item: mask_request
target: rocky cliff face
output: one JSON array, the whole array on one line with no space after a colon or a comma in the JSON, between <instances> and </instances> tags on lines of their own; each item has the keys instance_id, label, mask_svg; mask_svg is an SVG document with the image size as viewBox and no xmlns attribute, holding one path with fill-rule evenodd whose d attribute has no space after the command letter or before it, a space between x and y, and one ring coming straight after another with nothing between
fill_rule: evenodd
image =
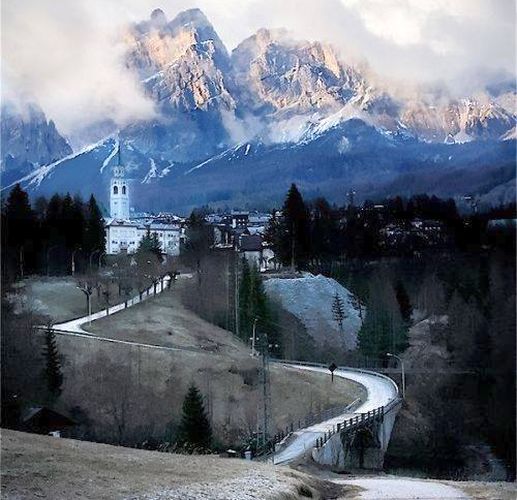
<instances>
[{"instance_id":1,"label":"rocky cliff face","mask_svg":"<svg viewBox=\"0 0 517 500\"><path fill-rule=\"evenodd\" d=\"M22 110L9 103L4 103L1 110L2 118L0 125L0 138L2 147L1 168L4 176L9 176L10 172L14 171L22 173L27 173L41 165L49 164L71 153L72 149L64 137L59 134L52 120L48 120L42 110L34 104L28 106Z\"/></svg>"},{"instance_id":2,"label":"rocky cliff face","mask_svg":"<svg viewBox=\"0 0 517 500\"><path fill-rule=\"evenodd\" d=\"M231 91L230 63L227 51L211 24L200 10L193 9L181 13L170 22L161 10L154 10L150 19L130 27L126 35L126 42L128 46L127 66L138 73L145 92L153 98L162 118L149 123L137 124L128 128L128 135L141 150L175 160L185 160L189 158L200 158L215 151L219 145L232 141L224 120L234 120L236 104Z\"/></svg>"},{"instance_id":3,"label":"rocky cliff face","mask_svg":"<svg viewBox=\"0 0 517 500\"><path fill-rule=\"evenodd\" d=\"M435 98L413 89L411 97L393 93L378 77L375 84L358 67L348 63L330 44L293 40L285 30L262 29L238 45L230 56L213 27L201 11L193 9L181 13L170 22L161 10L155 10L149 19L131 27L127 34L128 66L137 72L145 90L154 100L162 116L161 120L129 127L131 139L146 153L153 152L174 161L201 159L237 142L243 137L250 139L254 136L281 142L297 142L307 127L328 128L329 121L334 124L358 117L386 131L409 134L425 141L450 143L511 137L516 115L509 106L511 91L504 96L492 96L487 92L481 92L474 98L452 99L443 91ZM246 125L250 115L254 120L252 130Z\"/></svg>"},{"instance_id":4,"label":"rocky cliff face","mask_svg":"<svg viewBox=\"0 0 517 500\"><path fill-rule=\"evenodd\" d=\"M362 80L361 75L354 68L343 63L336 52L330 45L317 42L301 42L290 39L285 31L261 29L254 35L242 42L232 53L232 63L236 82L241 92L240 96L244 104L255 113L273 112L280 116L329 111L345 104L356 91Z\"/></svg>"}]
</instances>

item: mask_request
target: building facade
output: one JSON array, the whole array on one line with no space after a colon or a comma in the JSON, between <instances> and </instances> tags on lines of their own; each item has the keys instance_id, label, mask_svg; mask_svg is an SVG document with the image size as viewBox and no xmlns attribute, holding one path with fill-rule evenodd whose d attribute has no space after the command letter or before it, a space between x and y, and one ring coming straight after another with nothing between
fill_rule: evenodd
<instances>
[{"instance_id":1,"label":"building facade","mask_svg":"<svg viewBox=\"0 0 517 500\"><path fill-rule=\"evenodd\" d=\"M183 224L180 218L170 215L166 216L147 216L136 218L130 218L130 200L129 185L125 176L125 169L120 160L120 148L119 150L117 165L113 169L110 184L110 217L105 220L106 238L106 254L113 254L126 253L130 254L136 252L143 237L149 232L157 235L163 254L174 256L179 255L180 251L181 240L184 236Z\"/></svg>"}]
</instances>

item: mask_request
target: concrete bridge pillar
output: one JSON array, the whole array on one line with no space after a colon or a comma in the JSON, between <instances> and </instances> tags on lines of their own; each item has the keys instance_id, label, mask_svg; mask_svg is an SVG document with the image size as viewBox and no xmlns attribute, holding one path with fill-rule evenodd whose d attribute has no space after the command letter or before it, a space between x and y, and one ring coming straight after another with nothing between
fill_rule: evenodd
<instances>
[{"instance_id":1,"label":"concrete bridge pillar","mask_svg":"<svg viewBox=\"0 0 517 500\"><path fill-rule=\"evenodd\" d=\"M328 466L335 470L344 470L357 468L374 469L383 469L384 456L388 446L397 413L401 405L400 401L388 410L384 415L369 422L365 422L361 418L361 425L353 430L343 427L329 438L323 446L312 449L312 457L318 464Z\"/></svg>"}]
</instances>

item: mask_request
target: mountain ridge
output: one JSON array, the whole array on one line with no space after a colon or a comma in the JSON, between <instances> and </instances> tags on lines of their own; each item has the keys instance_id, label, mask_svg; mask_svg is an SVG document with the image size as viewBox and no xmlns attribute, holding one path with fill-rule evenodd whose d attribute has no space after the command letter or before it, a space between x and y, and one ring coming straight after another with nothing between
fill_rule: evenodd
<instances>
[{"instance_id":1,"label":"mountain ridge","mask_svg":"<svg viewBox=\"0 0 517 500\"><path fill-rule=\"evenodd\" d=\"M293 40L286 30L261 29L243 41L229 54L211 23L199 9L185 10L169 21L163 11L155 8L149 19L129 25L124 35L127 68L137 76L143 91L154 103L158 115L151 120L134 122L120 131L128 171L135 177L135 196L142 196L140 204L149 199L151 189L179 197L164 208L189 207L206 202L221 204L245 199L246 184L259 177L263 182L247 195L276 203L278 196L276 187L265 174L302 183L312 178L315 192L336 193L332 181L359 186L374 193L384 193L389 185L396 186L396 176L403 178L409 165L422 178L416 166L447 168L451 160L443 148L451 148L452 155L478 151L487 157L487 143L503 156L491 155L492 168L508 162L508 152L515 145L497 146L503 140L515 143L514 88L504 84L461 99L451 97L444 91L412 91L411 97L405 97L371 76L371 72L350 62L330 44L316 41ZM38 171L43 182L29 184L34 194L52 189L76 190L83 169L87 170L93 184L106 183L105 159L94 153L100 145L94 143L86 155L61 154L66 160L56 168ZM436 161L429 157L434 150L440 150ZM24 171L17 177L25 182L28 172ZM85 157L100 164L85 165ZM468 172L467 165L458 160L464 172ZM69 169L74 163L77 170L73 176ZM197 192L190 178L198 180ZM460 146L470 142L475 143L467 149ZM463 188L459 185L456 193L459 197ZM115 139L107 139L98 144L106 144Z\"/></svg>"}]
</instances>

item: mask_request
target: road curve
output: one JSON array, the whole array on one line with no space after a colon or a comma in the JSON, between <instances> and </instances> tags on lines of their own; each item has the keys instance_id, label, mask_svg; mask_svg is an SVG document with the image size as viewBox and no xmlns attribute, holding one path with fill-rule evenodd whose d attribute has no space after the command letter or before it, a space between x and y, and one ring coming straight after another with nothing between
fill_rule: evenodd
<instances>
[{"instance_id":1,"label":"road curve","mask_svg":"<svg viewBox=\"0 0 517 500\"><path fill-rule=\"evenodd\" d=\"M364 386L367 392L367 399L356 408L353 413L344 413L336 417L294 432L285 448L275 454L273 462L277 464L286 464L302 456L313 448L317 438L323 437L324 433L330 430L337 424L348 418L352 417L357 413L364 413L389 403L398 398L398 389L395 383L386 377L367 372L351 369L340 369L334 371L334 376L354 381ZM285 364L286 368L319 372L329 374L328 369L321 367Z\"/></svg>"}]
</instances>

